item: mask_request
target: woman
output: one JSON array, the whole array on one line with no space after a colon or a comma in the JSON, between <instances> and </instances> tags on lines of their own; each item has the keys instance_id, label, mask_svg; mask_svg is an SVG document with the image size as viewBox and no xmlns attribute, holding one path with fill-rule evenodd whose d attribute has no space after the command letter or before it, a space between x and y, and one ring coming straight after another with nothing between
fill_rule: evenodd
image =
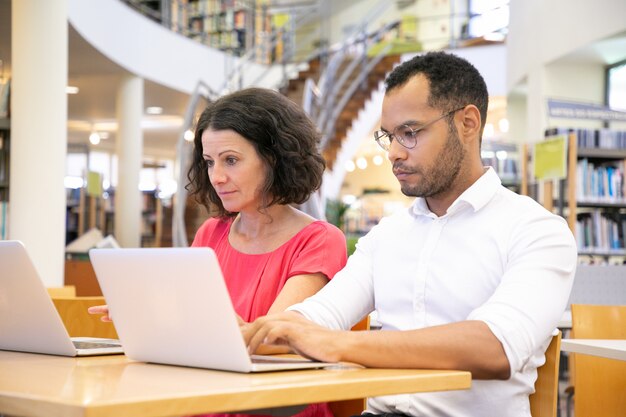
<instances>
[{"instance_id":1,"label":"woman","mask_svg":"<svg viewBox=\"0 0 626 417\"><path fill-rule=\"evenodd\" d=\"M316 128L301 109L287 98L271 90L251 88L222 97L209 105L200 116L196 127L192 165L188 173L188 192L214 216L208 219L197 231L192 246L209 246L216 252L236 312L244 321L249 322L269 313L281 311L317 292L346 264L346 239L339 229L325 222L318 221L293 207L306 201L312 193L320 187L325 164L317 149L319 138ZM333 416L326 404L313 404L296 416ZM108 313L105 307L89 309L94 313Z\"/></svg>"},{"instance_id":2,"label":"woman","mask_svg":"<svg viewBox=\"0 0 626 417\"><path fill-rule=\"evenodd\" d=\"M207 107L198 120L195 136L192 166L188 174L190 194L210 211L217 211L217 216L206 221L197 232L192 246L209 246L216 251L236 311L243 320L252 321L261 315L282 310L316 292L346 263L345 238L340 230L325 222L317 221L291 206L304 203L312 193L320 187L325 163L317 151L319 137L315 127L302 110L287 98L274 91L254 88L237 92L219 99Z\"/></svg>"}]
</instances>

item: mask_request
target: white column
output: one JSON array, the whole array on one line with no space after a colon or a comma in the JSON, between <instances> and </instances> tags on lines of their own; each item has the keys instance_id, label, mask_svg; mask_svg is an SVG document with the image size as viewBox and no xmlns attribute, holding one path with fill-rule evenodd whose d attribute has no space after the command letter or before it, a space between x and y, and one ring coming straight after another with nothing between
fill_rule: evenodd
<instances>
[{"instance_id":1,"label":"white column","mask_svg":"<svg viewBox=\"0 0 626 417\"><path fill-rule=\"evenodd\" d=\"M118 156L118 183L115 192L115 237L122 247L141 247L141 233L142 207L141 194L138 188L140 170L142 166L143 136L141 126L143 111L144 81L139 77L130 75L122 78L117 95L116 112L117 110L118 131L116 137L116 152Z\"/></svg>"},{"instance_id":2,"label":"white column","mask_svg":"<svg viewBox=\"0 0 626 417\"><path fill-rule=\"evenodd\" d=\"M531 66L528 75L528 81L527 86L528 90L526 106L527 114L527 131L529 142L534 142L542 140L544 136L544 132L547 126L547 97L545 77L545 69L540 63L536 63Z\"/></svg>"},{"instance_id":3,"label":"white column","mask_svg":"<svg viewBox=\"0 0 626 417\"><path fill-rule=\"evenodd\" d=\"M12 2L12 47L11 125L10 210L9 227L11 239L21 240L25 245L46 286L59 286L63 284L66 210L66 199L64 183L67 137L67 99L65 88L67 84L68 38L67 0L21 0Z\"/></svg>"}]
</instances>

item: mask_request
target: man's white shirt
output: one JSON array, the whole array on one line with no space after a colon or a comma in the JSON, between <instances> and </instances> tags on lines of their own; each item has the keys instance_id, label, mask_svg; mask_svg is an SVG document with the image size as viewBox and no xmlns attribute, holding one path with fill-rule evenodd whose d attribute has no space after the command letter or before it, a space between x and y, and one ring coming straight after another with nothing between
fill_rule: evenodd
<instances>
[{"instance_id":1,"label":"man's white shirt","mask_svg":"<svg viewBox=\"0 0 626 417\"><path fill-rule=\"evenodd\" d=\"M568 301L577 262L575 241L564 220L546 210L530 198L518 195L502 186L497 174L490 168L451 205L444 216L438 217L429 210L424 198L417 198L411 207L384 219L359 241L345 268L317 294L289 309L298 311L314 322L333 329L347 329L374 310L383 330L409 330L467 320L480 320L486 323L503 346L511 367L510 380L473 381L471 390L377 397L368 400L368 410L377 413L387 412L421 416L530 416L528 395L534 391L536 368L544 362L544 352Z\"/></svg>"}]
</instances>

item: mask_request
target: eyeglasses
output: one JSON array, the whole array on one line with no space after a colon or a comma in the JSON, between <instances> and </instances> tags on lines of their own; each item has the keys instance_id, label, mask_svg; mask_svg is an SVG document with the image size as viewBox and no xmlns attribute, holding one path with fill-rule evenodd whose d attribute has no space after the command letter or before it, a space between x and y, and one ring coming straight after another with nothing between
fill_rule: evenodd
<instances>
[{"instance_id":1,"label":"eyeglasses","mask_svg":"<svg viewBox=\"0 0 626 417\"><path fill-rule=\"evenodd\" d=\"M396 127L392 133L380 130L374 132L374 137L379 146L386 151L389 151L391 143L394 138L403 146L408 149L412 149L416 146L419 132L440 120L466 107L464 106L459 108L452 110L429 122L417 128L411 127L411 125L405 124Z\"/></svg>"}]
</instances>

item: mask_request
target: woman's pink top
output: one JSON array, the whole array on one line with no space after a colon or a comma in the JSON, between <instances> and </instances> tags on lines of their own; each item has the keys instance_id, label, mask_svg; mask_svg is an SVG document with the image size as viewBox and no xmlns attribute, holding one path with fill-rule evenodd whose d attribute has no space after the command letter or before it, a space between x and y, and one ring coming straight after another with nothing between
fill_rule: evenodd
<instances>
[{"instance_id":1,"label":"woman's pink top","mask_svg":"<svg viewBox=\"0 0 626 417\"><path fill-rule=\"evenodd\" d=\"M247 254L239 252L230 245L228 238L233 219L224 220L213 218L206 221L197 232L192 246L210 247L216 252L235 310L244 320L249 322L266 314L289 278L296 275L321 273L330 279L345 265L347 258L347 249L344 235L337 227L322 221L316 221L306 226L288 241L272 252L260 254Z\"/></svg>"},{"instance_id":2,"label":"woman's pink top","mask_svg":"<svg viewBox=\"0 0 626 417\"><path fill-rule=\"evenodd\" d=\"M247 254L239 252L230 245L228 238L233 219L210 218L197 231L192 246L210 247L216 252L230 296L237 314L246 321L250 322L266 314L289 278L296 275L322 273L330 280L347 262L347 251L345 237L339 229L328 223L321 221L316 221L306 226L288 241L272 252L260 254ZM323 404L312 404L296 415L298 417L333 417L327 404ZM239 414L225 414L224 417L241 417L247 415Z\"/></svg>"}]
</instances>

